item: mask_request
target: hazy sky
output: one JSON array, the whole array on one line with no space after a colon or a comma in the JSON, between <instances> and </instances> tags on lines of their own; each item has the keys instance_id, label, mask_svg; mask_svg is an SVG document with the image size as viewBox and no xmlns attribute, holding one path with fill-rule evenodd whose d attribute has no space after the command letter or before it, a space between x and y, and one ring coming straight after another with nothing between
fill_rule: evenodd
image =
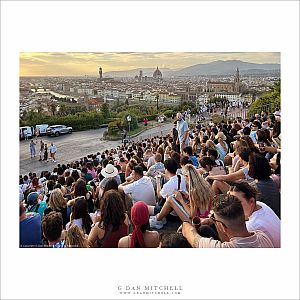
<instances>
[{"instance_id":1,"label":"hazy sky","mask_svg":"<svg viewBox=\"0 0 300 300\"><path fill-rule=\"evenodd\" d=\"M197 64L211 62L217 60L227 60L238 59L246 62L261 63L280 63L280 52L231 52L207 53L187 52L183 53L169 52L145 52L141 53L135 52L129 52L113 53L109 52L101 53L80 52L82 53L70 52L22 52L20 55L20 76L27 76L86 75L90 75L98 76L98 69L101 65L104 73L109 71L128 70L138 68L164 68L177 69L186 67Z\"/></svg>"}]
</instances>

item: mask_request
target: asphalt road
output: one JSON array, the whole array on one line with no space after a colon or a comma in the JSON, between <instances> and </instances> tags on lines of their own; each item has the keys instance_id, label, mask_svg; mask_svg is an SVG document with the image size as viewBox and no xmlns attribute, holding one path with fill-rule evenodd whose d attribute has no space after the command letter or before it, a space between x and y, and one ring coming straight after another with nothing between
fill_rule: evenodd
<instances>
[{"instance_id":1,"label":"asphalt road","mask_svg":"<svg viewBox=\"0 0 300 300\"><path fill-rule=\"evenodd\" d=\"M102 128L100 129L85 131L75 132L57 137L52 137L44 136L37 139L36 157L31 159L29 146L30 140L26 141L20 141L19 147L20 165L20 174L26 175L30 172L36 172L39 177L42 171L47 170L51 171L58 163L63 164L79 159L90 154L100 152L117 146L121 144L121 141L103 141L103 134L106 129ZM51 143L53 143L57 146L56 163L55 163L50 160L47 162L43 161L39 161L39 144L41 139L47 144L49 149ZM161 125L161 127L156 127L149 129L132 139L136 141L162 134L164 135L172 130L173 124L171 123ZM33 141L36 141L35 137Z\"/></svg>"}]
</instances>

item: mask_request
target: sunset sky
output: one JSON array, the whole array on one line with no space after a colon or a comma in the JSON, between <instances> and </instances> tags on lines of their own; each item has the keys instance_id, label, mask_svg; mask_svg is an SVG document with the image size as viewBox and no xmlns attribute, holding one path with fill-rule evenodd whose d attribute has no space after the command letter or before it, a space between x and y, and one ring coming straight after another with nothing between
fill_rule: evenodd
<instances>
[{"instance_id":1,"label":"sunset sky","mask_svg":"<svg viewBox=\"0 0 300 300\"><path fill-rule=\"evenodd\" d=\"M129 70L137 68L154 68L158 66L162 68L178 69L197 64L206 63L218 60L231 60L235 59L255 63L280 63L280 52L231 52L207 53L187 52L183 53L169 52L123 52L117 53L107 52L103 53L89 52L83 52L79 53L73 52L22 52L20 55L20 76L65 76L72 75L76 76L81 75L97 76L99 66L103 67L103 72L116 71Z\"/></svg>"}]
</instances>

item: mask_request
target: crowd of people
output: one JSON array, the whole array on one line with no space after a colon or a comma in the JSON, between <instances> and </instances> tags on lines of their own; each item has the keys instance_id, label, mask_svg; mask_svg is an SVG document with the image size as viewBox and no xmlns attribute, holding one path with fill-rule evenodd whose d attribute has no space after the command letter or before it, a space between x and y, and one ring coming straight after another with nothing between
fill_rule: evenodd
<instances>
[{"instance_id":1,"label":"crowd of people","mask_svg":"<svg viewBox=\"0 0 300 300\"><path fill-rule=\"evenodd\" d=\"M20 223L20 247L88 248L97 247L141 248L145 247L180 248L188 247L201 248L237 248L280 247L280 189L281 125L280 110L276 109L275 113L262 112L249 119L239 117L216 124L211 122L207 125L200 120L193 124L186 121L181 113L177 113L172 132L166 136L158 136L138 142L133 142L90 155L68 164L58 164L51 170L20 175L19 189ZM55 156L50 156L55 162Z\"/></svg>"}]
</instances>

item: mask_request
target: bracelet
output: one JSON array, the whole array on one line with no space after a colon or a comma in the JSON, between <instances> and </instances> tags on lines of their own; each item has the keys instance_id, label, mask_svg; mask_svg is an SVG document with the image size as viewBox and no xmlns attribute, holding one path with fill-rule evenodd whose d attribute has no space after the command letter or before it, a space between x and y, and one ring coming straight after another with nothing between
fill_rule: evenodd
<instances>
[{"instance_id":1,"label":"bracelet","mask_svg":"<svg viewBox=\"0 0 300 300\"><path fill-rule=\"evenodd\" d=\"M183 223L185 223L185 222L190 224L190 221L184 220Z\"/></svg>"}]
</instances>

